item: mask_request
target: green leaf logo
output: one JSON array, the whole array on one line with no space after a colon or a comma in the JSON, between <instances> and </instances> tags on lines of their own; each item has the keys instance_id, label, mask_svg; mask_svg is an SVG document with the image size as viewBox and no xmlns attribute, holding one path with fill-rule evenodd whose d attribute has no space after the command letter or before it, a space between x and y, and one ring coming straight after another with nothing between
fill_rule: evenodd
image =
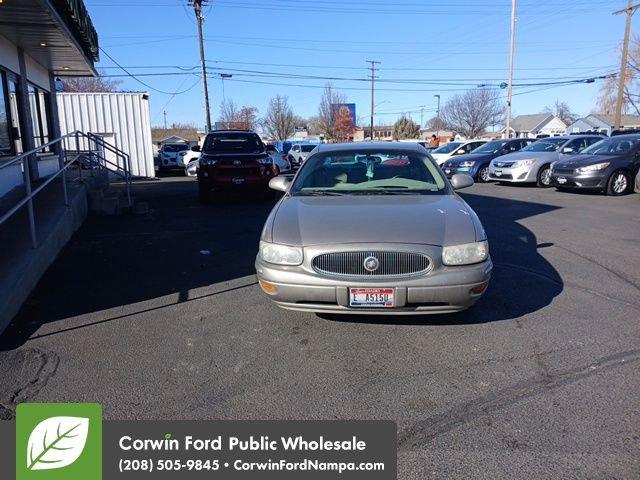
<instances>
[{"instance_id":1,"label":"green leaf logo","mask_svg":"<svg viewBox=\"0 0 640 480\"><path fill-rule=\"evenodd\" d=\"M59 416L49 418L37 424L29 436L26 461L28 470L46 470L62 468L72 464L79 458L83 451L86 443L89 429L89 418Z\"/></svg>"}]
</instances>

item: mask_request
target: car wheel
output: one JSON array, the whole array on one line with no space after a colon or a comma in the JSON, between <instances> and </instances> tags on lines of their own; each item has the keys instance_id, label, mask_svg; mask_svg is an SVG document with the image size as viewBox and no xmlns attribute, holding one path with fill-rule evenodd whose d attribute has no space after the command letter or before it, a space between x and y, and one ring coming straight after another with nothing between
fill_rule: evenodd
<instances>
[{"instance_id":1,"label":"car wheel","mask_svg":"<svg viewBox=\"0 0 640 480\"><path fill-rule=\"evenodd\" d=\"M618 196L623 195L628 192L631 182L628 173L622 170L618 170L611 175L607 183L607 187L605 192L607 195Z\"/></svg>"},{"instance_id":2,"label":"car wheel","mask_svg":"<svg viewBox=\"0 0 640 480\"><path fill-rule=\"evenodd\" d=\"M489 182L490 178L489 177L489 166L483 166L485 167L481 167L477 174L477 181L480 183L485 183Z\"/></svg>"},{"instance_id":3,"label":"car wheel","mask_svg":"<svg viewBox=\"0 0 640 480\"><path fill-rule=\"evenodd\" d=\"M551 171L549 166L545 166L547 167L542 167L538 173L537 180L537 187L548 188L551 184Z\"/></svg>"}]
</instances>

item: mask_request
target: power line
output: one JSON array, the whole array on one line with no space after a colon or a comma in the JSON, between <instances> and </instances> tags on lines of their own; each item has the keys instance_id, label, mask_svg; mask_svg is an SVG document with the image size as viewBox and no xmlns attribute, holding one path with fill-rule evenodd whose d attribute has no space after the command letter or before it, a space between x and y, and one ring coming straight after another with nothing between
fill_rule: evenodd
<instances>
[{"instance_id":1,"label":"power line","mask_svg":"<svg viewBox=\"0 0 640 480\"><path fill-rule=\"evenodd\" d=\"M181 94L188 92L190 88L183 91L171 92L164 91L156 88L152 86L141 80L135 75L130 72L124 67L119 63L108 53L101 47L99 47L101 52L105 54L110 60L127 74L127 76L132 78L138 82L151 90L162 94L169 95L173 95L173 96Z\"/></svg>"}]
</instances>

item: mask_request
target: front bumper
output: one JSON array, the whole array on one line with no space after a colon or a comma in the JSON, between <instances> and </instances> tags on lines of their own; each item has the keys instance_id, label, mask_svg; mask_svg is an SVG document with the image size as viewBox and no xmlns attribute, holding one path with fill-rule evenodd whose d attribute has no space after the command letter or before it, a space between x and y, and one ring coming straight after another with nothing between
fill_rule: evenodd
<instances>
[{"instance_id":1,"label":"front bumper","mask_svg":"<svg viewBox=\"0 0 640 480\"><path fill-rule=\"evenodd\" d=\"M494 165L490 165L489 170L489 179L502 182L521 183L525 183L536 182L539 166L535 165L531 166L527 166L506 168L495 167Z\"/></svg>"},{"instance_id":2,"label":"front bumper","mask_svg":"<svg viewBox=\"0 0 640 480\"><path fill-rule=\"evenodd\" d=\"M557 173L552 171L550 179L551 185L558 188L577 189L602 189L606 188L607 180L609 176L609 172L595 172L587 174L565 173Z\"/></svg>"},{"instance_id":3,"label":"front bumper","mask_svg":"<svg viewBox=\"0 0 640 480\"><path fill-rule=\"evenodd\" d=\"M417 277L391 278L386 279L357 277L349 278L324 275L315 272L308 263L294 267L280 266L267 263L257 257L255 264L258 279L262 285L267 284L272 291L267 294L275 304L285 309L321 313L367 314L372 315L450 313L464 310L472 306L483 294L490 279L493 266L490 258L479 264L457 267L445 267L437 261L428 273ZM395 288L395 308L365 308L349 306L349 288L384 288ZM482 289L479 293L471 293L474 288Z\"/></svg>"}]
</instances>

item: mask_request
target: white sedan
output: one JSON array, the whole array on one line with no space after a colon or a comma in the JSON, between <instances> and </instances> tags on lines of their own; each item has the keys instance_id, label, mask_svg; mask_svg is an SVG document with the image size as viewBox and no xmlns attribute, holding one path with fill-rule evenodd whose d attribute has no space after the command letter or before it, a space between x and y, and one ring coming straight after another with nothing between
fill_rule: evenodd
<instances>
[{"instance_id":1,"label":"white sedan","mask_svg":"<svg viewBox=\"0 0 640 480\"><path fill-rule=\"evenodd\" d=\"M456 155L466 154L471 152L485 143L486 143L486 140L469 140L467 141L453 141L439 147L431 151L430 154L440 167L445 161Z\"/></svg>"},{"instance_id":2,"label":"white sedan","mask_svg":"<svg viewBox=\"0 0 640 480\"><path fill-rule=\"evenodd\" d=\"M279 151L277 149L274 145L266 145L266 151L270 156L275 165L278 167L279 173L287 173L291 172L292 167L290 161L286 157L286 155Z\"/></svg>"}]
</instances>

